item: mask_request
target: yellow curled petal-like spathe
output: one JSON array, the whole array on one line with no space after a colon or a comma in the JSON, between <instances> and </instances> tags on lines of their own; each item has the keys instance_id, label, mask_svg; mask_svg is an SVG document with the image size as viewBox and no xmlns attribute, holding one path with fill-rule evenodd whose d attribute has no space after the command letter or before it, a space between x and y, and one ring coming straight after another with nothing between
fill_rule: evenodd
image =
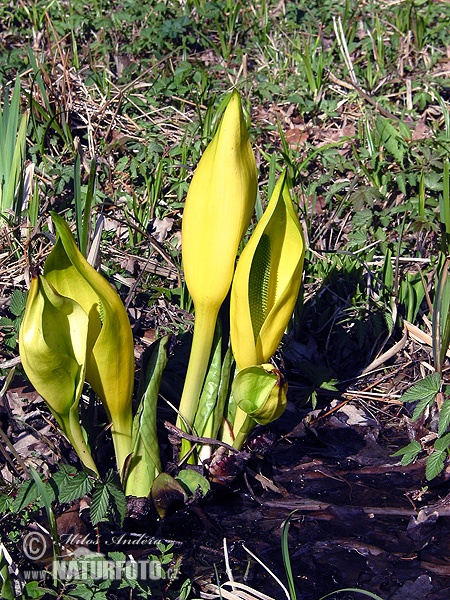
<instances>
[{"instance_id":1,"label":"yellow curled petal-like spathe","mask_svg":"<svg viewBox=\"0 0 450 600\"><path fill-rule=\"evenodd\" d=\"M227 107L214 137L202 156L189 187L184 209L182 227L182 257L185 280L195 307L195 321L192 348L181 401L178 425L185 430L193 425L200 395L209 360L219 308L228 294L234 271L236 256L240 242L249 225L255 204L257 187L256 163L250 143L239 94L235 91L231 96Z\"/></svg>"},{"instance_id":2,"label":"yellow curled petal-like spathe","mask_svg":"<svg viewBox=\"0 0 450 600\"><path fill-rule=\"evenodd\" d=\"M232 350L239 369L258 364L267 363L278 347L295 305L301 282L305 248L301 227L292 204L284 173L278 181L268 205L239 259L232 285L230 309Z\"/></svg>"},{"instance_id":3,"label":"yellow curled petal-like spathe","mask_svg":"<svg viewBox=\"0 0 450 600\"><path fill-rule=\"evenodd\" d=\"M53 212L52 216L59 237L54 249L47 259L44 272L46 277L58 291L78 301L89 316L88 349L86 371L86 379L100 398L112 422L112 430L119 472L121 472L125 459L131 451L132 405L132 397L134 382L134 348L131 328L125 307L117 293L102 275L97 272L86 260L78 249L69 228L63 219Z\"/></svg>"},{"instance_id":4,"label":"yellow curled petal-like spathe","mask_svg":"<svg viewBox=\"0 0 450 600\"><path fill-rule=\"evenodd\" d=\"M241 240L249 225L254 209L257 186L256 162L250 142L239 93L233 92L214 138L207 147L197 167L189 187L183 214L182 229L182 256L185 280L196 309L204 305L220 307L228 292L233 277L236 255Z\"/></svg>"},{"instance_id":5,"label":"yellow curled petal-like spathe","mask_svg":"<svg viewBox=\"0 0 450 600\"><path fill-rule=\"evenodd\" d=\"M25 311L19 334L19 348L22 364L29 380L46 402L61 428L72 444L83 462L87 467L96 472L96 467L84 440L78 417L78 407L85 376L88 327L88 317L80 305L72 299L62 296L41 276L33 278L28 297Z\"/></svg>"}]
</instances>

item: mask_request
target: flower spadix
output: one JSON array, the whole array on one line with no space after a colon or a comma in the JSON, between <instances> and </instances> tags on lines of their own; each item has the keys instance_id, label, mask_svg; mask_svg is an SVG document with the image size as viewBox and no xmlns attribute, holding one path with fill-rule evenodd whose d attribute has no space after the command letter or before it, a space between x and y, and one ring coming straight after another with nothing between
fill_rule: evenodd
<instances>
[{"instance_id":1,"label":"flower spadix","mask_svg":"<svg viewBox=\"0 0 450 600\"><path fill-rule=\"evenodd\" d=\"M250 222L254 208L257 186L256 163L249 139L239 94L235 91L231 96L227 107L215 135L202 156L189 187L184 209L182 227L182 255L185 280L195 307L195 326L191 354L180 407L180 427L192 426L210 355L218 311L229 290L233 276L238 246Z\"/></svg>"},{"instance_id":2,"label":"flower spadix","mask_svg":"<svg viewBox=\"0 0 450 600\"><path fill-rule=\"evenodd\" d=\"M24 315L19 334L19 346L21 361L28 378L39 394L43 397L62 430L74 447L85 466L97 473L96 467L89 450L85 443L78 416L78 406L85 377L88 330L88 316L81 306L72 299L60 295L42 275L32 279Z\"/></svg>"},{"instance_id":3,"label":"flower spadix","mask_svg":"<svg viewBox=\"0 0 450 600\"><path fill-rule=\"evenodd\" d=\"M284 412L287 401L286 397L287 387L287 383L279 371L271 364L262 364L264 365L248 367L239 372L233 381L232 388L234 399L239 407L259 424L266 425L275 420Z\"/></svg>"},{"instance_id":4,"label":"flower spadix","mask_svg":"<svg viewBox=\"0 0 450 600\"><path fill-rule=\"evenodd\" d=\"M132 331L125 308L119 296L106 279L89 264L78 249L69 227L59 215L51 213L58 235L57 241L44 266L44 276L60 294L76 301L83 308L88 318L86 365L85 379L92 387L101 400L112 423L112 433L119 473L121 473L126 457L131 453L132 407L132 398L134 379L134 355Z\"/></svg>"},{"instance_id":5,"label":"flower spadix","mask_svg":"<svg viewBox=\"0 0 450 600\"><path fill-rule=\"evenodd\" d=\"M277 182L268 205L239 259L232 285L230 309L231 328L230 332L233 352L239 370L255 365L266 364L278 347L295 305L301 282L305 247L300 223L293 207L284 173Z\"/></svg>"}]
</instances>

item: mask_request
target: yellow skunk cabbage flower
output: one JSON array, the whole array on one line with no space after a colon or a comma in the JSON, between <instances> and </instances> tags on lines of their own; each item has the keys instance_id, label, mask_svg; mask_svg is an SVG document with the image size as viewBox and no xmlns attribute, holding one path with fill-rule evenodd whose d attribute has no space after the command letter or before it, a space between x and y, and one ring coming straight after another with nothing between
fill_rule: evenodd
<instances>
[{"instance_id":1,"label":"yellow skunk cabbage flower","mask_svg":"<svg viewBox=\"0 0 450 600\"><path fill-rule=\"evenodd\" d=\"M108 281L91 266L77 248L75 241L67 224L58 214L51 213L58 235L58 239L44 266L44 276L60 294L78 302L88 316L87 354L85 379L92 387L101 400L112 423L112 434L119 473L121 474L126 457L131 453L132 411L132 397L134 381L134 350L132 333L126 310L120 298Z\"/></svg>"},{"instance_id":2,"label":"yellow skunk cabbage flower","mask_svg":"<svg viewBox=\"0 0 450 600\"><path fill-rule=\"evenodd\" d=\"M293 207L286 181L286 175L283 174L275 187L268 205L239 259L232 285L230 309L232 350L239 370L255 365L266 364L278 347L295 305L301 282L305 247L300 223Z\"/></svg>"},{"instance_id":3,"label":"yellow skunk cabbage flower","mask_svg":"<svg viewBox=\"0 0 450 600\"><path fill-rule=\"evenodd\" d=\"M79 420L78 407L85 376L88 329L88 316L79 304L72 299L59 295L43 276L39 276L32 279L24 315L19 334L19 346L21 361L28 378L39 394L43 397L62 430L72 444L85 466L97 473L97 469L84 439Z\"/></svg>"},{"instance_id":4,"label":"yellow skunk cabbage flower","mask_svg":"<svg viewBox=\"0 0 450 600\"><path fill-rule=\"evenodd\" d=\"M180 406L179 426L185 429L193 424L198 402L209 360L218 312L229 290L233 276L236 256L240 242L249 225L254 208L257 188L256 163L249 139L239 94L233 92L215 135L202 156L189 187L184 209L182 227L182 255L185 280L195 307L195 323L191 354Z\"/></svg>"}]
</instances>

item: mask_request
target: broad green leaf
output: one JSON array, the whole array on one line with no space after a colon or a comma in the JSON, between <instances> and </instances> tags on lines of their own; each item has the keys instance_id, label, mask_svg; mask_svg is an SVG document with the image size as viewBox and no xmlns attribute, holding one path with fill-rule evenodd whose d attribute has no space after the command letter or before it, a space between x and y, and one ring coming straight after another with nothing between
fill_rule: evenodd
<instances>
[{"instance_id":1,"label":"broad green leaf","mask_svg":"<svg viewBox=\"0 0 450 600\"><path fill-rule=\"evenodd\" d=\"M43 500L40 492L35 480L31 479L22 483L19 488L16 496L12 503L12 510L16 513L24 509L28 506L37 502L39 506L43 506ZM43 485L46 491L46 495L51 503L55 498L55 493L49 482L43 482L42 480L43 476L40 476Z\"/></svg>"},{"instance_id":2,"label":"broad green leaf","mask_svg":"<svg viewBox=\"0 0 450 600\"><path fill-rule=\"evenodd\" d=\"M36 485L33 480L26 480L19 488L17 494L13 502L12 507L13 512L17 513L36 501L39 497L39 493Z\"/></svg>"},{"instance_id":3,"label":"broad green leaf","mask_svg":"<svg viewBox=\"0 0 450 600\"><path fill-rule=\"evenodd\" d=\"M164 518L171 506L177 505L186 503L187 495L181 484L175 479L167 473L160 473L155 479L151 491L151 496L156 509L160 517Z\"/></svg>"},{"instance_id":4,"label":"broad green leaf","mask_svg":"<svg viewBox=\"0 0 450 600\"><path fill-rule=\"evenodd\" d=\"M0 494L0 515L2 515L11 511L12 509L13 498L8 494L4 493L6 494Z\"/></svg>"},{"instance_id":5,"label":"broad green leaf","mask_svg":"<svg viewBox=\"0 0 450 600\"><path fill-rule=\"evenodd\" d=\"M404 141L397 130L388 119L378 116L376 123L376 127L380 140L380 146L384 146L388 151L396 160L400 164L402 165L406 149Z\"/></svg>"},{"instance_id":6,"label":"broad green leaf","mask_svg":"<svg viewBox=\"0 0 450 600\"><path fill-rule=\"evenodd\" d=\"M13 315L20 318L23 314L25 309L27 297L28 296L19 290L13 290L10 300L10 310Z\"/></svg>"},{"instance_id":7,"label":"broad green leaf","mask_svg":"<svg viewBox=\"0 0 450 600\"><path fill-rule=\"evenodd\" d=\"M210 491L210 485L207 479L204 477L196 470L187 468L181 471L180 472L175 479L176 479L190 496L194 496L199 491L202 498Z\"/></svg>"},{"instance_id":8,"label":"broad green leaf","mask_svg":"<svg viewBox=\"0 0 450 600\"><path fill-rule=\"evenodd\" d=\"M110 470L106 477L105 484L107 487L109 494L109 503L115 519L121 526L125 517L127 504L125 495L117 475L114 471Z\"/></svg>"}]
</instances>

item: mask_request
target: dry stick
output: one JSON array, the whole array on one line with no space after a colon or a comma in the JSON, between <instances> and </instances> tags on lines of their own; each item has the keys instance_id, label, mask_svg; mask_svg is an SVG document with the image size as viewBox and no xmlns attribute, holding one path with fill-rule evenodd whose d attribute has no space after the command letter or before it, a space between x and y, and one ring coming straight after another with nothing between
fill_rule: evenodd
<instances>
[{"instance_id":1,"label":"dry stick","mask_svg":"<svg viewBox=\"0 0 450 600\"><path fill-rule=\"evenodd\" d=\"M309 424L312 425L339 410L344 406L353 400L356 396L365 394L370 392L371 389L380 383L380 380L378 380L373 383L369 385L361 390L349 391L343 392L343 396L349 395L350 397L344 400L337 405L326 412L318 416L317 418L310 421ZM404 365L401 365L392 373L387 374L381 381L385 378L391 376L395 373L404 368ZM385 396L385 394L382 395Z\"/></svg>"},{"instance_id":2,"label":"dry stick","mask_svg":"<svg viewBox=\"0 0 450 600\"><path fill-rule=\"evenodd\" d=\"M368 93L359 86L350 55L342 26L341 18L335 19L333 16L333 24L337 42L346 66L349 72L351 82L351 86L345 82L334 77L330 71L330 78L333 82L355 89L361 97L372 105L381 114L387 118L399 121L399 118L389 111L380 106L378 102L371 97Z\"/></svg>"},{"instance_id":3,"label":"dry stick","mask_svg":"<svg viewBox=\"0 0 450 600\"><path fill-rule=\"evenodd\" d=\"M0 362L0 370L9 368L14 367L20 364L21 362L20 356L18 356L11 359ZM1 393L0 396L2 395Z\"/></svg>"},{"instance_id":4,"label":"dry stick","mask_svg":"<svg viewBox=\"0 0 450 600\"><path fill-rule=\"evenodd\" d=\"M408 332L405 326L402 338L395 345L373 361L362 371L362 374L366 374L370 371L374 370L380 366L385 362L397 354L406 344L408 336Z\"/></svg>"},{"instance_id":5,"label":"dry stick","mask_svg":"<svg viewBox=\"0 0 450 600\"><path fill-rule=\"evenodd\" d=\"M334 16L333 19L333 26L335 33L337 42L346 66L349 72L352 83L355 88L358 87L358 83L351 59L342 25L342 22L340 16L337 20Z\"/></svg>"},{"instance_id":6,"label":"dry stick","mask_svg":"<svg viewBox=\"0 0 450 600\"><path fill-rule=\"evenodd\" d=\"M10 451L22 469L24 474L29 478L30 476L28 468L20 457L16 450L10 441L8 437L0 426L0 437L5 445ZM12 460L6 452L3 446L0 445L0 449L5 458L12 466L16 472L20 475L20 474L17 468Z\"/></svg>"},{"instance_id":7,"label":"dry stick","mask_svg":"<svg viewBox=\"0 0 450 600\"><path fill-rule=\"evenodd\" d=\"M164 425L168 432L175 436L179 438L183 438L191 442L212 445L221 446L226 448L236 454L240 452L240 451L228 444L222 441L216 439L205 437L200 437L187 433L183 431L179 428L172 424L166 421Z\"/></svg>"}]
</instances>

